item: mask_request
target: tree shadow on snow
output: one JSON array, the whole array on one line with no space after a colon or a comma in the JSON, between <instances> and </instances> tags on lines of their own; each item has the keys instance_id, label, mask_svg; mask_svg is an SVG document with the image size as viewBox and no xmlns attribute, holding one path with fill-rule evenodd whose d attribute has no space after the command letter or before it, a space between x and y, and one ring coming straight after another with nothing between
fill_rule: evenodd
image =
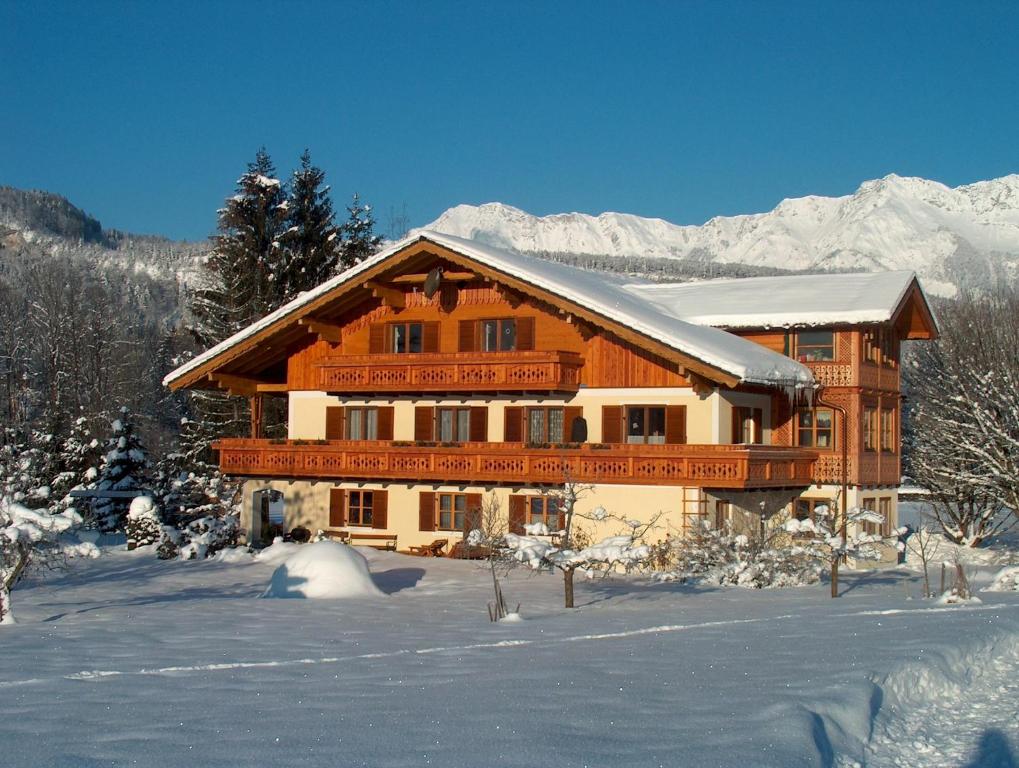
<instances>
[{"instance_id":1,"label":"tree shadow on snow","mask_svg":"<svg viewBox=\"0 0 1019 768\"><path fill-rule=\"evenodd\" d=\"M840 573L839 582L839 595L844 595L863 587L876 587L894 585L912 580L912 575L895 571L873 570L875 571L864 571L844 572ZM822 574L822 583L830 584L829 574Z\"/></svg>"},{"instance_id":2,"label":"tree shadow on snow","mask_svg":"<svg viewBox=\"0 0 1019 768\"><path fill-rule=\"evenodd\" d=\"M44 622L53 622L58 621L70 615L79 615L112 608L144 606L195 600L253 598L262 594L260 589L252 589L250 585L234 585L233 589L226 587L215 588L201 587L186 588L173 592L163 594L141 595L125 599L104 601L81 609L55 614L42 620ZM47 603L46 606L57 606L61 603Z\"/></svg>"},{"instance_id":3,"label":"tree shadow on snow","mask_svg":"<svg viewBox=\"0 0 1019 768\"><path fill-rule=\"evenodd\" d=\"M421 568L396 568L372 574L372 578L378 588L387 594L393 594L397 592L415 587L425 575L425 570Z\"/></svg>"},{"instance_id":4,"label":"tree shadow on snow","mask_svg":"<svg viewBox=\"0 0 1019 768\"><path fill-rule=\"evenodd\" d=\"M576 607L588 606L608 601L624 601L650 599L666 594L682 594L691 595L719 591L719 587L711 585L677 582L646 583L627 580L614 580L609 576L589 581L576 577Z\"/></svg>"},{"instance_id":5,"label":"tree shadow on snow","mask_svg":"<svg viewBox=\"0 0 1019 768\"><path fill-rule=\"evenodd\" d=\"M963 768L1017 768L1016 758L1008 739L999 729L988 729L982 735L977 746L976 753L971 761L967 762Z\"/></svg>"}]
</instances>

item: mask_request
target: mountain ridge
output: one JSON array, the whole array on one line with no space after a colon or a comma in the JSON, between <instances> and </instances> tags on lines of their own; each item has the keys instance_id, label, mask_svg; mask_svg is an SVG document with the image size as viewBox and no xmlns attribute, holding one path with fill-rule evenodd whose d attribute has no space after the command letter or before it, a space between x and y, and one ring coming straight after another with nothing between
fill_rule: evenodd
<instances>
[{"instance_id":1,"label":"mountain ridge","mask_svg":"<svg viewBox=\"0 0 1019 768\"><path fill-rule=\"evenodd\" d=\"M937 181L891 174L863 182L853 194L830 198L816 195L785 199L769 212L713 217L701 225L677 225L660 218L649 218L609 211L596 216L576 212L536 216L506 204L460 205L449 209L424 228L523 252L687 260L794 271L846 271L911 269L919 274L929 292L952 296L960 287L981 286L1000 279L1014 281L1019 273L1019 173L951 188Z\"/></svg>"}]
</instances>

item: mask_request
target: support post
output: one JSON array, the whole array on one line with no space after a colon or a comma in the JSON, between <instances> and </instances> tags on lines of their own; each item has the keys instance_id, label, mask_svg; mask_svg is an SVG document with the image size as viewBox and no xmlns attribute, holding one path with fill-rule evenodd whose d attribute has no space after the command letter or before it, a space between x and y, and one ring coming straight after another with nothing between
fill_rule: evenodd
<instances>
[{"instance_id":1,"label":"support post","mask_svg":"<svg viewBox=\"0 0 1019 768\"><path fill-rule=\"evenodd\" d=\"M264 424L263 406L264 400L264 396L260 394L256 394L249 398L250 408L250 435L251 439L259 439L263 438Z\"/></svg>"}]
</instances>

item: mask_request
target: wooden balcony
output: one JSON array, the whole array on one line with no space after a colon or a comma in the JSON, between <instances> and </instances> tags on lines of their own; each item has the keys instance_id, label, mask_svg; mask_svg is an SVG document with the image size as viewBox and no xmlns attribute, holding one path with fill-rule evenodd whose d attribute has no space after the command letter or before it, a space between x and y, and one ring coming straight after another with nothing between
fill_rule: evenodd
<instances>
[{"instance_id":1,"label":"wooden balcony","mask_svg":"<svg viewBox=\"0 0 1019 768\"><path fill-rule=\"evenodd\" d=\"M453 446L374 441L280 441L232 439L219 441L213 445L220 453L220 469L228 475L261 477L512 485L561 484L567 476L578 483L667 485L727 489L793 487L810 485L816 453L806 449L770 446L718 445L618 445L541 448L514 443L464 443Z\"/></svg>"},{"instance_id":2,"label":"wooden balcony","mask_svg":"<svg viewBox=\"0 0 1019 768\"><path fill-rule=\"evenodd\" d=\"M435 353L364 355L327 358L317 364L319 388L325 391L343 393L428 392L575 392L579 389L582 358L575 353L560 351L515 351L483 353Z\"/></svg>"},{"instance_id":3,"label":"wooden balcony","mask_svg":"<svg viewBox=\"0 0 1019 768\"><path fill-rule=\"evenodd\" d=\"M829 361L815 362L805 361L804 365L811 369L817 382L826 387L861 387L866 389L898 392L900 387L899 369L875 365L869 361L859 365Z\"/></svg>"}]
</instances>

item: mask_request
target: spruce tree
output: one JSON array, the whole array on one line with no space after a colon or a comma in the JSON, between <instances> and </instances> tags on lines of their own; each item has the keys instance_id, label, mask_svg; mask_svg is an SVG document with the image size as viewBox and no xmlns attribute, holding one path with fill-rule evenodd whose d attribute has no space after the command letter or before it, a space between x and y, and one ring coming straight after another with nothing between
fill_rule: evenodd
<instances>
[{"instance_id":1,"label":"spruce tree","mask_svg":"<svg viewBox=\"0 0 1019 768\"><path fill-rule=\"evenodd\" d=\"M148 483L148 462L145 450L132 425L126 408L121 408L119 418L112 423L112 434L107 443L107 451L95 482L90 488L97 491L130 491L145 488ZM104 531L122 530L124 519L131 502L130 498L97 497L92 504L91 519L94 526Z\"/></svg>"},{"instance_id":2,"label":"spruce tree","mask_svg":"<svg viewBox=\"0 0 1019 768\"><path fill-rule=\"evenodd\" d=\"M382 237L374 234L375 222L371 206L361 203L359 196L355 192L351 204L347 206L348 218L342 227L343 242L340 248L340 269L345 270L354 266L377 252L382 242Z\"/></svg>"},{"instance_id":3,"label":"spruce tree","mask_svg":"<svg viewBox=\"0 0 1019 768\"><path fill-rule=\"evenodd\" d=\"M282 276L284 300L290 300L301 292L314 288L335 274L339 258L341 232L334 222L334 211L323 171L312 165L309 151L305 150L300 159L301 166L292 176L287 207L286 231L282 239L285 262Z\"/></svg>"}]
</instances>

